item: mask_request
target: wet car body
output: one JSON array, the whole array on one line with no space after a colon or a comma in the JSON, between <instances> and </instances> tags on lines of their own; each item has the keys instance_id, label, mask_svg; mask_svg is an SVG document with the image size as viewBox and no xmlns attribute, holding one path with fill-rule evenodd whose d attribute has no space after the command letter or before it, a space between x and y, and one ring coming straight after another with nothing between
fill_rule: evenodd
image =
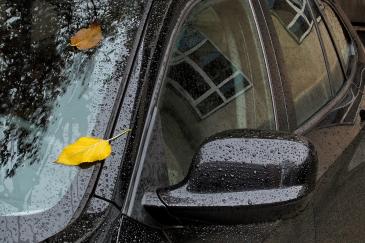
<instances>
[{"instance_id":1,"label":"wet car body","mask_svg":"<svg viewBox=\"0 0 365 243\"><path fill-rule=\"evenodd\" d=\"M2 232L4 241L22 242L43 240L50 242L115 242L177 242L206 240L210 242L249 240L261 241L267 238L272 228L278 223L266 223L261 225L223 225L181 224L151 227L138 222L130 216L130 200L133 195L133 186L138 180L136 172L140 159L140 148L147 136L145 129L151 121L150 105L161 84L161 66L166 65L167 53L171 46L171 38L192 7L197 1L154 1L139 2L143 7L139 20L138 28L134 30L134 43L129 46L129 54L122 73L117 73L114 79L122 79L113 95L107 102L114 104L110 109L110 118L103 121L100 130L94 134L107 138L117 134L127 127L132 126L132 132L125 140L117 141L113 144L115 153L104 162L88 168L86 175L79 174L71 189L57 206L45 213L23 216L4 217L0 218ZM363 74L365 59L362 49L357 47L351 61L351 71L341 91L327 104L301 127L297 128L293 119L293 104L287 101L288 88L285 79L285 69L275 36L270 30L273 24L267 21L268 10L262 1L250 1L257 17L257 25L260 30L267 57L267 64L272 80L272 89L276 112L278 130L292 132L309 138L318 152L319 164L319 179L334 162L339 163L339 159L359 135L363 125L359 115L362 106ZM361 46L359 40L344 16L343 21L352 38L355 47ZM71 212L65 213L65 208L69 208L73 205ZM338 14L342 14L341 10L331 3L338 10ZM215 230L213 236L208 235Z\"/></svg>"}]
</instances>

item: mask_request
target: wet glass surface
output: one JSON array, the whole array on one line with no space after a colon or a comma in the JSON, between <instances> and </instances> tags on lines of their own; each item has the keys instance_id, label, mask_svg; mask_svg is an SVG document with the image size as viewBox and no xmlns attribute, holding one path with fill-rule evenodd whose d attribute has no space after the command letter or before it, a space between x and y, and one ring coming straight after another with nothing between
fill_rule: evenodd
<instances>
[{"instance_id":1,"label":"wet glass surface","mask_svg":"<svg viewBox=\"0 0 365 243\"><path fill-rule=\"evenodd\" d=\"M290 2L292 1L277 0L270 10L275 31L277 35L283 55L283 59L286 67L288 81L292 94L296 118L297 127L303 124L331 100L332 96L330 82L318 35L313 27L314 20L311 15L308 16L304 15L308 12L309 7L308 0L301 1L301 8L299 9ZM286 9L285 5L289 6L297 13L290 23L286 25ZM311 70L309 73L307 70Z\"/></svg>"},{"instance_id":2,"label":"wet glass surface","mask_svg":"<svg viewBox=\"0 0 365 243\"><path fill-rule=\"evenodd\" d=\"M67 167L54 163L63 147L82 136L103 136L115 97L121 80L114 77L116 72L122 73L131 45L132 36L139 24L137 11L131 16L124 14L129 9L139 10L142 0L127 4L122 1L100 1L96 3L83 1L48 1L42 0L18 2L0 0L0 181L0 215L16 215L36 213L49 209L60 201L82 168L78 167ZM99 21L102 27L104 39L96 48L86 51L79 51L69 45L69 38L80 29L86 27L95 21Z\"/></svg>"},{"instance_id":3,"label":"wet glass surface","mask_svg":"<svg viewBox=\"0 0 365 243\"><path fill-rule=\"evenodd\" d=\"M200 103L197 106L197 107L201 113L205 115L206 114L213 110L217 107L223 103L223 101L220 96L216 93L213 93Z\"/></svg>"},{"instance_id":4,"label":"wet glass surface","mask_svg":"<svg viewBox=\"0 0 365 243\"><path fill-rule=\"evenodd\" d=\"M150 126L151 132L143 147L144 155L140 164L143 168L136 177L140 182L134 186L136 195L129 204L132 217L148 224L152 224L153 220L140 203L145 192L154 192L159 188L163 188L169 185L176 185L184 179L188 172L194 157L199 151L202 142L220 132L233 129L260 128L274 129L273 112L267 74L259 38L250 6L247 1L236 0L214 1L201 2L193 10L178 32L172 57L169 61L165 86L161 88L160 99L153 122ZM208 85L209 90L202 89L200 83ZM179 70L181 63L185 63L184 70Z\"/></svg>"},{"instance_id":5,"label":"wet glass surface","mask_svg":"<svg viewBox=\"0 0 365 243\"><path fill-rule=\"evenodd\" d=\"M174 66L170 69L169 76L181 85L184 89L184 90L190 94L192 98L196 99L198 98L210 89L210 86L205 82L204 81L203 77L196 71L187 63L185 61ZM194 80L196 82L189 82L190 80Z\"/></svg>"},{"instance_id":6,"label":"wet glass surface","mask_svg":"<svg viewBox=\"0 0 365 243\"><path fill-rule=\"evenodd\" d=\"M233 74L236 70L234 66L231 61L227 60L217 48L213 46L213 44L208 40L198 49L189 56L202 70L204 70L209 77L214 83L216 85L218 85Z\"/></svg>"},{"instance_id":7,"label":"wet glass surface","mask_svg":"<svg viewBox=\"0 0 365 243\"><path fill-rule=\"evenodd\" d=\"M232 97L246 88L251 84L247 81L247 79L242 75L240 74L236 76L236 77L229 81L224 85L220 88L221 91L227 99Z\"/></svg>"}]
</instances>

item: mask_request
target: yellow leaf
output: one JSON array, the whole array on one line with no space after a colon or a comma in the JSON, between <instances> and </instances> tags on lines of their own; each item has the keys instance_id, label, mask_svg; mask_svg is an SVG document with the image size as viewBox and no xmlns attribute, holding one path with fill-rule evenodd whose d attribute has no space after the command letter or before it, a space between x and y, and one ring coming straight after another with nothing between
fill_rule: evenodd
<instances>
[{"instance_id":1,"label":"yellow leaf","mask_svg":"<svg viewBox=\"0 0 365 243\"><path fill-rule=\"evenodd\" d=\"M84 28L78 31L70 40L70 45L75 47L81 50L85 50L96 47L103 37L102 35L102 31L100 25L97 23L92 23L88 28Z\"/></svg>"},{"instance_id":2,"label":"yellow leaf","mask_svg":"<svg viewBox=\"0 0 365 243\"><path fill-rule=\"evenodd\" d=\"M82 137L72 144L65 147L56 162L61 164L68 165L78 165L82 163L89 163L97 161L103 160L110 156L112 149L109 140L105 140L91 137Z\"/></svg>"}]
</instances>

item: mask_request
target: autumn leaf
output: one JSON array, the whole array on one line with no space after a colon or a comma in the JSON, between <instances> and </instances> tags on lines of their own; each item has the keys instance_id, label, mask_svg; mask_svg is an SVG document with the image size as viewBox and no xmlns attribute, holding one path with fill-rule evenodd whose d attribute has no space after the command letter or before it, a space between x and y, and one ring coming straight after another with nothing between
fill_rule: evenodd
<instances>
[{"instance_id":1,"label":"autumn leaf","mask_svg":"<svg viewBox=\"0 0 365 243\"><path fill-rule=\"evenodd\" d=\"M69 165L79 165L82 163L90 163L103 160L109 157L112 151L112 146L111 148L110 142L131 131L130 129L124 131L120 134L108 140L101 139L92 137L82 137L76 141L76 142L65 147L62 152L59 156L56 162L60 164Z\"/></svg>"},{"instance_id":2,"label":"autumn leaf","mask_svg":"<svg viewBox=\"0 0 365 243\"><path fill-rule=\"evenodd\" d=\"M70 45L75 47L81 50L85 50L96 47L102 39L103 38L102 33L101 26L97 23L93 23L87 28L83 28L76 33L70 40Z\"/></svg>"}]
</instances>

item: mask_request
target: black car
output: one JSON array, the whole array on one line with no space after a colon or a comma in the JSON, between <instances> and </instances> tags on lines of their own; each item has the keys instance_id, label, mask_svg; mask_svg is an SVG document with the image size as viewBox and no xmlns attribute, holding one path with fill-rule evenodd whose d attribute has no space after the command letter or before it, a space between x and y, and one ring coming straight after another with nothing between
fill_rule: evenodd
<instances>
[{"instance_id":1,"label":"black car","mask_svg":"<svg viewBox=\"0 0 365 243\"><path fill-rule=\"evenodd\" d=\"M350 177L361 176L364 158L360 152L364 112L363 100L365 57L360 41L341 9L333 0L119 0L88 1L52 0L14 1L0 0L0 242L209 242L316 241L329 240L307 225L304 231L296 220L317 210L315 202L321 201L323 205L332 200L331 187L337 192ZM71 167L54 163L63 147L82 136L110 138L130 127L131 133L112 142L113 154L103 162ZM104 40L95 48L83 52L69 45L69 38L79 30L96 21L102 26ZM353 198L362 198L361 190L353 194ZM295 225L295 234L284 231ZM350 190L362 187L353 183Z\"/></svg>"}]
</instances>

